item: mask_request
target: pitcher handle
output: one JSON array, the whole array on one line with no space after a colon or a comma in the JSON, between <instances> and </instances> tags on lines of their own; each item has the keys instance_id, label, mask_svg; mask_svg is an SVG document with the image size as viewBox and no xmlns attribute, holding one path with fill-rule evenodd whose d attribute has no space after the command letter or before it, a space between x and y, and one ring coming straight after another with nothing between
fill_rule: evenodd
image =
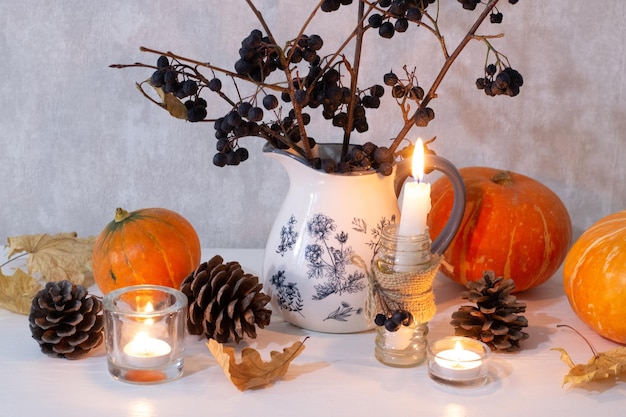
<instances>
[{"instance_id":1,"label":"pitcher handle","mask_svg":"<svg viewBox=\"0 0 626 417\"><path fill-rule=\"evenodd\" d=\"M460 226L464 214L466 202L466 191L463 179L459 171L449 160L434 154L426 154L424 163L426 169L433 169L441 172L449 178L453 187L454 199L450 215L446 224L442 230L432 243L431 248L431 253L441 255L448 248L455 236Z\"/></svg>"}]
</instances>

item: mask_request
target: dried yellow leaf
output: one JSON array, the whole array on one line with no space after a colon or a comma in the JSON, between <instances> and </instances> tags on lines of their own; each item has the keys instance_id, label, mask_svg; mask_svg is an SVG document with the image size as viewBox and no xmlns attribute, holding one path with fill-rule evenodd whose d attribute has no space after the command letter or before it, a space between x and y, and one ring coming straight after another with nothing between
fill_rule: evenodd
<instances>
[{"instance_id":1,"label":"dried yellow leaf","mask_svg":"<svg viewBox=\"0 0 626 417\"><path fill-rule=\"evenodd\" d=\"M162 102L160 103L150 97L142 88L143 83L139 84L136 84L137 88L141 91L144 96L169 112L171 116L180 119L187 120L188 111L184 103L171 93L165 93L163 88L152 85L148 79L145 83L146 83L152 87L158 95Z\"/></svg>"},{"instance_id":2,"label":"dried yellow leaf","mask_svg":"<svg viewBox=\"0 0 626 417\"><path fill-rule=\"evenodd\" d=\"M13 275L4 275L0 268L0 307L20 314L29 314L32 301L33 298L42 287L36 280L21 269L17 268Z\"/></svg>"},{"instance_id":3,"label":"dried yellow leaf","mask_svg":"<svg viewBox=\"0 0 626 417\"><path fill-rule=\"evenodd\" d=\"M209 349L223 370L228 379L241 391L264 386L285 375L292 360L296 358L304 349L304 341L300 342L294 342L289 348L284 348L282 352L274 351L270 351L271 361L263 361L259 352L252 348L244 348L241 353L241 362L237 364L234 348L225 346L211 338L207 344Z\"/></svg>"},{"instance_id":4,"label":"dried yellow leaf","mask_svg":"<svg viewBox=\"0 0 626 417\"><path fill-rule=\"evenodd\" d=\"M187 120L188 111L184 103L177 98L171 93L165 93L163 97L163 104L170 114L172 116L179 119Z\"/></svg>"},{"instance_id":5,"label":"dried yellow leaf","mask_svg":"<svg viewBox=\"0 0 626 417\"><path fill-rule=\"evenodd\" d=\"M604 352L598 353L591 358L587 364L575 364L567 352L562 348L555 348L551 349L561 352L560 359L570 367L569 373L564 377L563 386L567 384L577 384L586 383L595 380L599 380L611 378L615 378L626 371L626 347L620 347Z\"/></svg>"},{"instance_id":6,"label":"dried yellow leaf","mask_svg":"<svg viewBox=\"0 0 626 417\"><path fill-rule=\"evenodd\" d=\"M43 234L8 237L9 261L15 254L23 252L28 253L27 266L27 272L31 277L41 273L41 279L47 282L55 282L63 280L68 280L75 284L87 287L93 284L93 277L91 273L91 258L96 237L78 238L75 233L61 233L53 235Z\"/></svg>"}]
</instances>

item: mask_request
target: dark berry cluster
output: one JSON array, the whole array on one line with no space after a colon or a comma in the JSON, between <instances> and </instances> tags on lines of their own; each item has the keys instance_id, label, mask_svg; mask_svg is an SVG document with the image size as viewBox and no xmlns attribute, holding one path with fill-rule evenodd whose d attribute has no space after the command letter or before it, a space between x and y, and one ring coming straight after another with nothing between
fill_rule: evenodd
<instances>
[{"instance_id":1,"label":"dark berry cluster","mask_svg":"<svg viewBox=\"0 0 626 417\"><path fill-rule=\"evenodd\" d=\"M503 19L503 14L500 12L496 10L496 11L491 13L490 16L490 23L494 24L498 24L502 23Z\"/></svg>"},{"instance_id":2,"label":"dark berry cluster","mask_svg":"<svg viewBox=\"0 0 626 417\"><path fill-rule=\"evenodd\" d=\"M150 81L151 85L157 88L162 88L164 93L170 93L179 99L189 98L184 103L187 110L187 120L194 122L200 121L205 119L207 115L207 102L203 98L199 97L199 83L195 80L190 78L188 73L184 71L185 66L172 62L172 64L166 56L160 56L157 60L157 68L151 76Z\"/></svg>"},{"instance_id":3,"label":"dark berry cluster","mask_svg":"<svg viewBox=\"0 0 626 417\"><path fill-rule=\"evenodd\" d=\"M418 84L417 79L413 74L407 74L407 79L400 79L393 71L386 73L383 77L383 82L392 88L392 96L400 101L407 99L413 100L419 103L425 98L425 90ZM415 125L422 127L427 126L428 124L435 116L434 110L429 107L420 107L415 111L414 120Z\"/></svg>"},{"instance_id":4,"label":"dark berry cluster","mask_svg":"<svg viewBox=\"0 0 626 417\"><path fill-rule=\"evenodd\" d=\"M481 0L458 0L459 3L461 3L463 8L467 10L474 10L476 9L477 5L481 3ZM498 15L499 15L499 20L501 21L493 22L493 18L494 20L493 13L490 18L492 23L501 23L502 19L502 14L499 12L494 13ZM519 0L508 0L509 4L514 4L518 3Z\"/></svg>"},{"instance_id":5,"label":"dark berry cluster","mask_svg":"<svg viewBox=\"0 0 626 417\"><path fill-rule=\"evenodd\" d=\"M391 315L387 315L380 313L376 315L374 321L377 326L384 326L386 330L390 332L394 332L398 330L401 326L408 326L412 324L413 320L411 313L405 310L401 310L392 311Z\"/></svg>"},{"instance_id":6,"label":"dark berry cluster","mask_svg":"<svg viewBox=\"0 0 626 417\"><path fill-rule=\"evenodd\" d=\"M505 95L513 97L519 94L520 88L523 84L523 77L519 72L511 67L506 67L496 75L497 69L496 64L489 64L485 70L485 77L478 78L476 81L476 85L478 89L482 89L488 96Z\"/></svg>"},{"instance_id":7,"label":"dark berry cluster","mask_svg":"<svg viewBox=\"0 0 626 417\"><path fill-rule=\"evenodd\" d=\"M310 161L312 166L317 169L320 169L328 173L338 172L343 173L374 169L383 175L391 175L393 168L394 155L388 147L379 146L371 142L367 142L362 145L353 145L345 157L338 164L334 159L316 158Z\"/></svg>"},{"instance_id":8,"label":"dark berry cluster","mask_svg":"<svg viewBox=\"0 0 626 417\"><path fill-rule=\"evenodd\" d=\"M380 104L380 99L384 94L384 88L380 85L375 85L361 92L358 92L353 96L350 88L342 85L340 71L334 68L326 68L321 65L315 65L310 67L308 75L301 79L294 80L294 99L300 107L309 107L313 109L322 106L322 116L327 120L331 120L333 125L340 128L354 130L362 133L369 129L366 116L366 108L378 108ZM352 126L348 128L349 122L349 107L351 110ZM290 101L291 97L283 93L283 101Z\"/></svg>"},{"instance_id":9,"label":"dark berry cluster","mask_svg":"<svg viewBox=\"0 0 626 417\"><path fill-rule=\"evenodd\" d=\"M263 108L252 104L251 102L243 101L239 103L223 117L218 118L214 123L215 135L217 142L216 147L217 153L214 155L213 162L216 166L236 165L248 159L249 154L246 148L239 146L238 139L247 136L267 136L261 131L267 127L261 122L264 117L264 110L274 110L279 104L277 97L272 94L268 94L263 97L262 102ZM278 146L278 142L274 145Z\"/></svg>"},{"instance_id":10,"label":"dark berry cluster","mask_svg":"<svg viewBox=\"0 0 626 417\"><path fill-rule=\"evenodd\" d=\"M324 0L321 6L321 10L325 12L330 12L335 11L339 9L341 5L347 5L352 4L353 0Z\"/></svg>"},{"instance_id":11,"label":"dark berry cluster","mask_svg":"<svg viewBox=\"0 0 626 417\"><path fill-rule=\"evenodd\" d=\"M283 69L283 67L277 49L271 43L269 38L263 35L260 30L254 29L247 37L242 40L239 52L240 57L235 63L235 71L240 75L249 77L252 81L260 82L264 80L270 73L278 69Z\"/></svg>"},{"instance_id":12,"label":"dark berry cluster","mask_svg":"<svg viewBox=\"0 0 626 417\"><path fill-rule=\"evenodd\" d=\"M185 106L187 110L187 120L191 122L198 122L204 120L207 116L207 104L206 100L201 97L196 97L185 101Z\"/></svg>"},{"instance_id":13,"label":"dark berry cluster","mask_svg":"<svg viewBox=\"0 0 626 417\"><path fill-rule=\"evenodd\" d=\"M320 59L317 52L323 47L323 39L318 35L314 34L309 36L304 34L291 48L289 48L286 55L291 63L298 63L303 60L311 64L315 65L319 63Z\"/></svg>"},{"instance_id":14,"label":"dark berry cluster","mask_svg":"<svg viewBox=\"0 0 626 417\"><path fill-rule=\"evenodd\" d=\"M422 19L423 12L429 4L433 3L437 0L379 0L378 5L381 11L385 11L385 13L372 13L368 19L368 24L372 27L378 29L378 33L381 37L389 39L393 37L396 32L402 33L407 31L409 26L409 21L418 22Z\"/></svg>"},{"instance_id":15,"label":"dark berry cluster","mask_svg":"<svg viewBox=\"0 0 626 417\"><path fill-rule=\"evenodd\" d=\"M477 5L481 3L481 0L458 0L459 3L461 3L463 8L467 10L475 10Z\"/></svg>"}]
</instances>

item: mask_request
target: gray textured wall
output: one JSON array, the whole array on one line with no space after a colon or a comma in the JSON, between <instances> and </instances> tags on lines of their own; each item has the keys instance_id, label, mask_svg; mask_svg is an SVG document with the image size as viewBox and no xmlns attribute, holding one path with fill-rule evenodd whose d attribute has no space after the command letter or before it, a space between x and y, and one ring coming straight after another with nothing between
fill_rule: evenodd
<instances>
[{"instance_id":1,"label":"gray textured wall","mask_svg":"<svg viewBox=\"0 0 626 417\"><path fill-rule=\"evenodd\" d=\"M152 62L156 57L137 51L140 45L165 49L231 68L241 40L257 24L243 1L70 1L0 0L0 58L2 62L0 120L0 239L19 234L71 231L84 235L97 234L112 217L115 208L166 207L182 213L194 224L205 247L262 247L277 208L288 185L283 169L260 154L260 140L250 140L251 160L239 167L222 170L211 165L215 140L211 126L186 123L171 118L139 95L133 84L149 76L147 71L109 69L111 63ZM433 104L438 118L426 129L412 131L410 138L438 136L434 149L460 166L484 165L514 170L542 181L560 196L571 213L576 235L602 216L626 208L626 146L625 115L626 3L622 0L587 1L579 0L522 0L514 7L503 0L504 24L495 28L487 24L481 33L505 31L506 37L495 42L523 74L526 82L519 97L488 98L472 86L485 60L483 44L473 42L442 84L439 97ZM363 58L374 74L406 64L418 67L427 86L434 68L430 66L438 48L424 31L416 41L407 34L390 42L376 39ZM287 40L304 19L300 0L258 1L278 39ZM398 129L396 109L370 116L370 134L358 140L390 137ZM453 18L442 17L442 24L452 44L470 15L455 1L443 1L442 14L454 13ZM338 14L331 23L315 29L330 44L341 20Z\"/></svg>"}]
</instances>

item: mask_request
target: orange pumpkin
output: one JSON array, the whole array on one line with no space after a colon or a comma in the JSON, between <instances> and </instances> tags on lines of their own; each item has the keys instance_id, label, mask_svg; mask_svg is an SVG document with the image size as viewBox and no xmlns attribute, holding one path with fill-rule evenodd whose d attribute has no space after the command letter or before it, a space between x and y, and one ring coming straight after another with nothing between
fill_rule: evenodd
<instances>
[{"instance_id":1,"label":"orange pumpkin","mask_svg":"<svg viewBox=\"0 0 626 417\"><path fill-rule=\"evenodd\" d=\"M464 285L481 277L484 271L491 270L498 276L514 279L516 292L532 288L546 281L558 270L566 255L571 239L571 222L567 210L557 195L538 181L517 173L485 167L467 167L459 170L466 186L466 209L458 233L444 254L445 263L441 270L446 276ZM432 236L437 236L444 226L450 214L454 197L451 184L447 177L442 177L433 184L431 190L432 208L428 220Z\"/></svg>"},{"instance_id":2,"label":"orange pumpkin","mask_svg":"<svg viewBox=\"0 0 626 417\"><path fill-rule=\"evenodd\" d=\"M178 213L162 208L154 208L142 209L131 212L118 208L115 214L115 219L107 225L96 240L92 256L92 263L94 278L97 285L104 294L118 288L134 285L145 284L161 285L178 289L182 281L199 265L201 258L201 249L198 235L190 223Z\"/></svg>"},{"instance_id":3,"label":"orange pumpkin","mask_svg":"<svg viewBox=\"0 0 626 417\"><path fill-rule=\"evenodd\" d=\"M565 260L563 271L565 292L573 310L582 321L602 336L619 343L626 344L626 210L602 218L583 233L569 251Z\"/></svg>"}]
</instances>

